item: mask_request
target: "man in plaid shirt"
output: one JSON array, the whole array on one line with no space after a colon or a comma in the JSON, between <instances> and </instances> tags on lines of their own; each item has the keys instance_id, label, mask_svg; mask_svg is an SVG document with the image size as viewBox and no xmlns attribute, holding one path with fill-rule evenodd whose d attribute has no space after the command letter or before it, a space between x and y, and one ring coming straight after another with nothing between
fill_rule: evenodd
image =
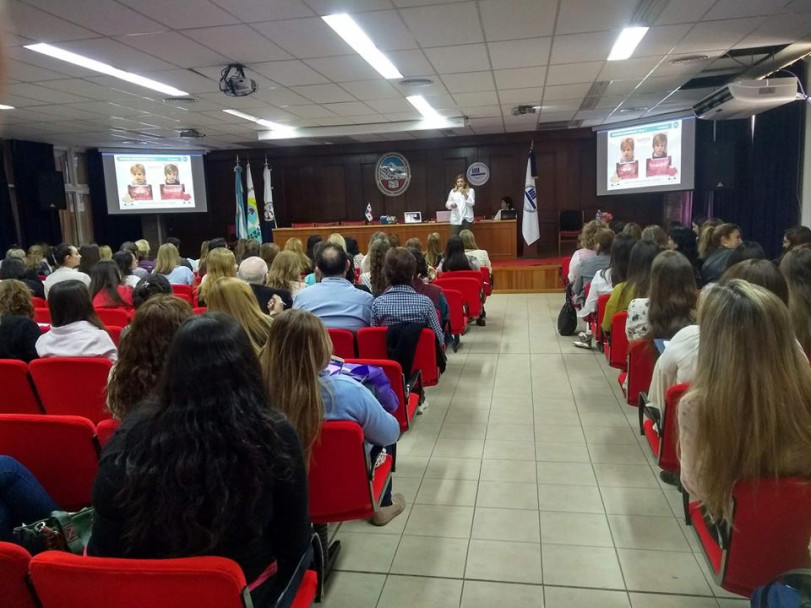
<instances>
[{"instance_id":1,"label":"man in plaid shirt","mask_svg":"<svg viewBox=\"0 0 811 608\"><path fill-rule=\"evenodd\" d=\"M375 299L372 306L371 326L391 326L403 323L418 323L430 328L435 334L439 344L444 344L444 337L434 305L428 297L418 293L411 287L416 268L416 259L406 248L397 247L390 250L385 256L384 271L390 286L386 291Z\"/></svg>"}]
</instances>

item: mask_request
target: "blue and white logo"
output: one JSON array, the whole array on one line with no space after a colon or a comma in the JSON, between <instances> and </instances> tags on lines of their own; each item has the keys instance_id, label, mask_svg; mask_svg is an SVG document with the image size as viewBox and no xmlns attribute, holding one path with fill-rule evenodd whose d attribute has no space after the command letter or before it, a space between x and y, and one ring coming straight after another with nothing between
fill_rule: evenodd
<instances>
[{"instance_id":1,"label":"blue and white logo","mask_svg":"<svg viewBox=\"0 0 811 608\"><path fill-rule=\"evenodd\" d=\"M489 166L482 162L475 162L468 167L466 172L467 180L472 186L480 186L485 184L489 180L490 174Z\"/></svg>"},{"instance_id":2,"label":"blue and white logo","mask_svg":"<svg viewBox=\"0 0 811 608\"><path fill-rule=\"evenodd\" d=\"M535 213L537 209L537 194L534 186L527 186L525 189L525 195L524 199L525 203L524 207L524 211L530 213Z\"/></svg>"},{"instance_id":3,"label":"blue and white logo","mask_svg":"<svg viewBox=\"0 0 811 608\"><path fill-rule=\"evenodd\" d=\"M409 185L411 177L411 168L406 158L400 154L396 153L388 153L381 156L378 160L375 173L377 188L385 195L391 197L399 196L405 192Z\"/></svg>"}]
</instances>

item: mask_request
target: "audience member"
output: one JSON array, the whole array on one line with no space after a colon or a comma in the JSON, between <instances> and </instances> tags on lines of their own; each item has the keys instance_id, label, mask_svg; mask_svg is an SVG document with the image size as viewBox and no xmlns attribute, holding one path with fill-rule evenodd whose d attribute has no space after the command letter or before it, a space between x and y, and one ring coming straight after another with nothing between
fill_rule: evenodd
<instances>
[{"instance_id":1,"label":"audience member","mask_svg":"<svg viewBox=\"0 0 811 608\"><path fill-rule=\"evenodd\" d=\"M411 249L415 249L421 252L423 247L422 248L422 243L420 239L416 237L411 237L406 242L406 248Z\"/></svg>"},{"instance_id":2,"label":"audience member","mask_svg":"<svg viewBox=\"0 0 811 608\"><path fill-rule=\"evenodd\" d=\"M415 292L413 285L413 280L416 270L416 259L406 248L395 248L388 251L385 258L384 271L389 288L374 300L372 307L371 326L392 326L407 323L420 324L433 330L439 344L444 344L444 336L433 304L429 298ZM460 237L450 237L457 239L461 245Z\"/></svg>"},{"instance_id":3,"label":"audience member","mask_svg":"<svg viewBox=\"0 0 811 608\"><path fill-rule=\"evenodd\" d=\"M22 525L26 522L31 522L50 517L52 511L59 510L59 506L50 497L40 483L31 472L15 459L9 456L0 455L0 542L14 543L18 542L13 533L14 528Z\"/></svg>"},{"instance_id":4,"label":"audience member","mask_svg":"<svg viewBox=\"0 0 811 608\"><path fill-rule=\"evenodd\" d=\"M135 260L135 267L132 271L132 274L136 276L139 280L147 278L149 275L148 271L138 265L139 256L138 255L138 247L133 241L127 241L122 244L120 250L130 252L133 256Z\"/></svg>"},{"instance_id":5,"label":"audience member","mask_svg":"<svg viewBox=\"0 0 811 608\"><path fill-rule=\"evenodd\" d=\"M257 354L266 345L272 317L262 312L250 286L245 282L237 278L220 278L213 282L209 291L208 304L209 312L222 312L237 320L247 334ZM283 305L280 299L277 297L271 301L271 316L283 310Z\"/></svg>"},{"instance_id":6,"label":"audience member","mask_svg":"<svg viewBox=\"0 0 811 608\"><path fill-rule=\"evenodd\" d=\"M46 245L32 245L28 250L25 259L27 269L38 275L45 276L49 275L52 270L46 259L50 250Z\"/></svg>"},{"instance_id":7,"label":"audience member","mask_svg":"<svg viewBox=\"0 0 811 608\"><path fill-rule=\"evenodd\" d=\"M91 243L89 244L83 244L79 246L80 262L78 267L78 271L90 276L92 269L100 259L99 246L95 243Z\"/></svg>"},{"instance_id":8,"label":"audience member","mask_svg":"<svg viewBox=\"0 0 811 608\"><path fill-rule=\"evenodd\" d=\"M107 406L117 420L123 420L142 403L156 398L160 378L172 340L175 334L183 322L192 315L192 308L187 301L168 295L156 295L140 306L129 326L126 340L121 341L118 359L110 374L107 389Z\"/></svg>"},{"instance_id":9,"label":"audience member","mask_svg":"<svg viewBox=\"0 0 811 608\"><path fill-rule=\"evenodd\" d=\"M7 258L0 269L0 281L12 279L22 281L30 291L32 295L41 298L45 297L44 287L43 283L36 274L31 271L27 270L24 261L16 258Z\"/></svg>"},{"instance_id":10,"label":"audience member","mask_svg":"<svg viewBox=\"0 0 811 608\"><path fill-rule=\"evenodd\" d=\"M374 463L382 448L396 443L400 433L398 421L385 410L369 390L353 378L341 374L330 376L326 369L331 357L332 345L324 326L316 316L304 310L291 310L280 313L272 326L269 341L273 346L262 351L261 361L267 390L275 407L285 414L297 433L308 463L323 420L349 420L361 425L366 443L372 445L370 462ZM393 494L390 481L378 509L370 522L383 527L404 510L405 500L401 494Z\"/></svg>"},{"instance_id":11,"label":"audience member","mask_svg":"<svg viewBox=\"0 0 811 608\"><path fill-rule=\"evenodd\" d=\"M36 344L36 349L40 357L106 357L115 362L117 355L116 347L93 308L88 290L84 283L77 281L64 281L53 285L48 302L52 320L51 330L40 336Z\"/></svg>"},{"instance_id":12,"label":"audience member","mask_svg":"<svg viewBox=\"0 0 811 608\"><path fill-rule=\"evenodd\" d=\"M145 239L140 239L135 242L137 249L137 254L139 267L143 268L147 273L151 274L154 270L154 262L149 258L151 250L151 244Z\"/></svg>"},{"instance_id":13,"label":"audience member","mask_svg":"<svg viewBox=\"0 0 811 608\"><path fill-rule=\"evenodd\" d=\"M223 556L239 563L247 581L259 583L250 594L256 608L273 606L293 575L300 558L308 551L310 537L305 466L295 432L286 421L269 407L258 361L247 335L237 322L226 315L213 313L187 319L177 332L168 352L156 399L130 414L104 449L93 493L95 512L92 536L86 552L92 556L150 559L204 555Z\"/></svg>"},{"instance_id":14,"label":"audience member","mask_svg":"<svg viewBox=\"0 0 811 608\"><path fill-rule=\"evenodd\" d=\"M260 310L264 313L269 313L271 310L271 301L276 295L281 300L285 309L292 307L293 301L290 291L285 289L278 289L266 286L268 274L268 268L264 260L260 257L252 256L243 260L238 269L237 274L238 277L249 284L257 300Z\"/></svg>"},{"instance_id":15,"label":"audience member","mask_svg":"<svg viewBox=\"0 0 811 608\"><path fill-rule=\"evenodd\" d=\"M306 269L302 269L302 274L306 274L312 271L313 267L314 253L314 249L316 244L323 241L323 237L319 234L312 234L307 238L306 251L306 256L308 259L309 264Z\"/></svg>"},{"instance_id":16,"label":"audience member","mask_svg":"<svg viewBox=\"0 0 811 608\"><path fill-rule=\"evenodd\" d=\"M376 297L385 291L388 285L384 270L385 259L388 252L391 248L388 238L380 238L373 242L364 262L368 262L368 266L369 270L361 273L359 282L369 288L372 295Z\"/></svg>"},{"instance_id":17,"label":"audience member","mask_svg":"<svg viewBox=\"0 0 811 608\"><path fill-rule=\"evenodd\" d=\"M426 257L426 261L431 268L436 268L442 260L444 250L441 243L441 238L438 232L434 232L429 234L427 242Z\"/></svg>"},{"instance_id":18,"label":"audience member","mask_svg":"<svg viewBox=\"0 0 811 608\"><path fill-rule=\"evenodd\" d=\"M704 298L699 315L701 345L699 349L697 374L690 390L680 401L678 417L680 450L681 480L685 489L702 503L711 521L729 523L732 518L732 488L738 480L811 476L811 368L796 342L787 308L774 294L763 288L741 280L733 280L713 288Z\"/></svg>"},{"instance_id":19,"label":"audience member","mask_svg":"<svg viewBox=\"0 0 811 608\"><path fill-rule=\"evenodd\" d=\"M244 256L245 249L248 239L246 238L238 238L234 253L237 264L241 262Z\"/></svg>"},{"instance_id":20,"label":"audience member","mask_svg":"<svg viewBox=\"0 0 811 608\"><path fill-rule=\"evenodd\" d=\"M261 245L257 239L251 238L252 239L247 239L240 262L245 259L249 257L259 257L261 249Z\"/></svg>"},{"instance_id":21,"label":"audience member","mask_svg":"<svg viewBox=\"0 0 811 608\"><path fill-rule=\"evenodd\" d=\"M228 277L235 277L237 268L235 256L228 248L218 247L214 249L210 249L206 259L206 267L207 271L198 289L198 300L199 306L205 306L207 301L208 291L213 281L219 278Z\"/></svg>"},{"instance_id":22,"label":"audience member","mask_svg":"<svg viewBox=\"0 0 811 608\"><path fill-rule=\"evenodd\" d=\"M628 266L628 274L625 282L615 283L612 294L606 305L602 326L603 332L610 333L613 315L619 312L626 311L631 300L638 297L647 297L650 284L650 270L654 259L660 251L658 245L651 241L644 241L640 240L635 243L631 251Z\"/></svg>"},{"instance_id":23,"label":"audience member","mask_svg":"<svg viewBox=\"0 0 811 608\"><path fill-rule=\"evenodd\" d=\"M370 266L370 256L372 247L375 241L382 239L384 239L388 241L388 237L385 232L378 231L372 234L368 243L366 254L361 262L360 267L362 273L369 272Z\"/></svg>"},{"instance_id":24,"label":"audience member","mask_svg":"<svg viewBox=\"0 0 811 608\"><path fill-rule=\"evenodd\" d=\"M666 249L669 243L667 234L661 226L655 224L647 226L642 230L641 239L642 240L652 241L658 245L660 249Z\"/></svg>"},{"instance_id":25,"label":"audience member","mask_svg":"<svg viewBox=\"0 0 811 608\"><path fill-rule=\"evenodd\" d=\"M22 361L27 363L37 358L36 343L41 334L38 324L33 321L34 310L29 289L22 282L12 279L0 281L0 359L13 359ZM2 511L0 507L0 520L3 520Z\"/></svg>"},{"instance_id":26,"label":"audience member","mask_svg":"<svg viewBox=\"0 0 811 608\"><path fill-rule=\"evenodd\" d=\"M408 250L414 256L416 263L415 272L412 285L416 293L424 295L430 299L440 316L440 323L444 331L448 326L450 315L450 308L446 297L442 289L435 285L430 284L429 279L429 269L425 257L419 249L409 247ZM451 337L446 330L445 335L446 344L451 341Z\"/></svg>"},{"instance_id":27,"label":"audience member","mask_svg":"<svg viewBox=\"0 0 811 608\"><path fill-rule=\"evenodd\" d=\"M306 286L310 286L315 285L317 281L315 269L315 262L323 248L330 244L328 241L320 241L314 245L312 254L313 266L312 272L308 273L304 278L303 281Z\"/></svg>"},{"instance_id":28,"label":"audience member","mask_svg":"<svg viewBox=\"0 0 811 608\"><path fill-rule=\"evenodd\" d=\"M510 211L514 210L514 203L512 198L508 196L503 196L500 201L500 205L499 209L494 216L493 220L497 221L502 220L502 211Z\"/></svg>"},{"instance_id":29,"label":"audience member","mask_svg":"<svg viewBox=\"0 0 811 608\"><path fill-rule=\"evenodd\" d=\"M475 259L478 263L480 268L485 267L492 272L492 265L487 251L479 248L476 242L474 234L471 230L463 229L459 234L463 242L465 253L469 258Z\"/></svg>"},{"instance_id":30,"label":"audience member","mask_svg":"<svg viewBox=\"0 0 811 608\"><path fill-rule=\"evenodd\" d=\"M677 251L685 256L690 262L694 269L697 285L700 285L701 278L700 271L700 264L698 258L697 241L696 234L689 228L682 226L671 227L668 233L668 249Z\"/></svg>"},{"instance_id":31,"label":"audience member","mask_svg":"<svg viewBox=\"0 0 811 608\"><path fill-rule=\"evenodd\" d=\"M477 270L480 268L478 260L466 254L464 244L460 236L452 236L447 239L444 255L436 269L438 274L446 272L465 270Z\"/></svg>"},{"instance_id":32,"label":"audience member","mask_svg":"<svg viewBox=\"0 0 811 608\"><path fill-rule=\"evenodd\" d=\"M316 273L319 278L319 282L308 288L297 297L293 305L294 309L305 310L317 316L327 328L346 329L355 332L360 328L369 326L371 317L371 309L374 298L370 294L355 288L345 277L351 261L342 247L329 243L321 249L316 258Z\"/></svg>"},{"instance_id":33,"label":"audience member","mask_svg":"<svg viewBox=\"0 0 811 608\"><path fill-rule=\"evenodd\" d=\"M750 259L768 259L763 248L760 244L754 241L743 241L740 245L733 250L727 259L725 270L740 262Z\"/></svg>"},{"instance_id":34,"label":"audience member","mask_svg":"<svg viewBox=\"0 0 811 608\"><path fill-rule=\"evenodd\" d=\"M603 228L608 227L603 221L593 220L584 225L578 238L579 247L573 254L570 261L568 276L569 283L574 284L581 263L584 259L596 255L594 248L594 240L598 231Z\"/></svg>"},{"instance_id":35,"label":"audience member","mask_svg":"<svg viewBox=\"0 0 811 608\"><path fill-rule=\"evenodd\" d=\"M598 231L593 240L593 244L594 250L597 255L588 257L581 262L578 274L573 285L573 294L578 302L582 304L585 300L585 292L586 286L590 285L596 273L609 267L611 250L615 236L613 231L609 228L603 228Z\"/></svg>"},{"instance_id":36,"label":"audience member","mask_svg":"<svg viewBox=\"0 0 811 608\"><path fill-rule=\"evenodd\" d=\"M132 310L132 288L122 284L117 264L111 260L100 260L91 271L91 283L89 291L92 299L93 308L123 308L127 310Z\"/></svg>"},{"instance_id":37,"label":"audience member","mask_svg":"<svg viewBox=\"0 0 811 608\"><path fill-rule=\"evenodd\" d=\"M111 260L113 255L111 247L107 245L100 245L99 248L99 260ZM92 268L91 271L92 274Z\"/></svg>"},{"instance_id":38,"label":"audience member","mask_svg":"<svg viewBox=\"0 0 811 608\"><path fill-rule=\"evenodd\" d=\"M148 300L152 297L158 295L172 295L173 291L171 285L165 277L161 275L153 275L141 280L133 290L132 299L133 303L133 307L137 310ZM124 332L128 328L124 328L120 337L124 338Z\"/></svg>"},{"instance_id":39,"label":"audience member","mask_svg":"<svg viewBox=\"0 0 811 608\"><path fill-rule=\"evenodd\" d=\"M177 249L179 255L180 255L178 264L187 268L192 272L195 270L189 260L181 255L181 242L179 238L173 237L168 237L165 242L172 245Z\"/></svg>"},{"instance_id":40,"label":"audience member","mask_svg":"<svg viewBox=\"0 0 811 608\"><path fill-rule=\"evenodd\" d=\"M295 237L292 237L287 240L284 247L284 251L291 252L296 255L298 262L297 273L300 275L304 275L312 271L312 267L311 258L306 254L305 254L301 240ZM313 236L318 236L318 240L313 242L312 245L314 248L315 242L322 240L320 236L315 235ZM308 250L311 246L308 238ZM309 239L313 239L312 235Z\"/></svg>"},{"instance_id":41,"label":"audience member","mask_svg":"<svg viewBox=\"0 0 811 608\"><path fill-rule=\"evenodd\" d=\"M629 222L623 225L622 234L626 234L636 241L641 240L642 236L642 229L640 225L634 222Z\"/></svg>"},{"instance_id":42,"label":"audience member","mask_svg":"<svg viewBox=\"0 0 811 608\"><path fill-rule=\"evenodd\" d=\"M329 235L327 243L333 244L338 246L346 252L347 250L347 245L346 240L342 234L336 232ZM318 256L314 256L314 260Z\"/></svg>"},{"instance_id":43,"label":"audience member","mask_svg":"<svg viewBox=\"0 0 811 608\"><path fill-rule=\"evenodd\" d=\"M188 267L181 265L178 251L174 245L170 243L165 243L159 247L156 261L153 273L165 276L171 284L192 286L194 282L193 272Z\"/></svg>"},{"instance_id":44,"label":"audience member","mask_svg":"<svg viewBox=\"0 0 811 608\"><path fill-rule=\"evenodd\" d=\"M701 226L698 242L698 250L699 260L703 263L712 251L713 249L713 243L712 245L714 229L724 223L723 220L716 218L711 218L703 223Z\"/></svg>"},{"instance_id":45,"label":"audience member","mask_svg":"<svg viewBox=\"0 0 811 608\"><path fill-rule=\"evenodd\" d=\"M400 245L400 237L398 233L389 233L388 238L389 242L392 248L401 246Z\"/></svg>"},{"instance_id":46,"label":"audience member","mask_svg":"<svg viewBox=\"0 0 811 608\"><path fill-rule=\"evenodd\" d=\"M132 288L136 286L140 280L134 273L137 266L135 258L129 251L122 250L114 254L113 259L117 266L121 277L122 284Z\"/></svg>"},{"instance_id":47,"label":"audience member","mask_svg":"<svg viewBox=\"0 0 811 608\"><path fill-rule=\"evenodd\" d=\"M260 257L265 261L267 268L270 268L276 256L280 251L279 246L275 243L262 243L260 247Z\"/></svg>"},{"instance_id":48,"label":"audience member","mask_svg":"<svg viewBox=\"0 0 811 608\"><path fill-rule=\"evenodd\" d=\"M783 238L781 258L788 252L801 245L811 243L811 229L805 226L795 226L786 231Z\"/></svg>"},{"instance_id":49,"label":"audience member","mask_svg":"<svg viewBox=\"0 0 811 608\"><path fill-rule=\"evenodd\" d=\"M289 291L294 302L299 293L307 286L300 279L301 260L299 256L293 251L286 250L279 253L274 260L272 265L268 271L267 286L277 289Z\"/></svg>"},{"instance_id":50,"label":"audience member","mask_svg":"<svg viewBox=\"0 0 811 608\"><path fill-rule=\"evenodd\" d=\"M203 277L206 273L206 268L205 266L206 258L210 249L210 241L203 241L201 245L200 253L200 257L197 264L197 272L199 277Z\"/></svg>"},{"instance_id":51,"label":"audience member","mask_svg":"<svg viewBox=\"0 0 811 608\"><path fill-rule=\"evenodd\" d=\"M91 280L89 275L80 273L76 270L81 260L81 256L78 251L73 245L66 243L61 243L54 248L51 255L51 260L54 270L44 281L44 295L48 299L50 290L55 284L65 281L80 281L88 288Z\"/></svg>"},{"instance_id":52,"label":"audience member","mask_svg":"<svg viewBox=\"0 0 811 608\"><path fill-rule=\"evenodd\" d=\"M811 355L811 250L804 247L796 247L785 254L780 264L780 270L787 282L789 290L789 297L788 306L793 329L797 339L807 355Z\"/></svg>"},{"instance_id":53,"label":"audience member","mask_svg":"<svg viewBox=\"0 0 811 608\"><path fill-rule=\"evenodd\" d=\"M737 225L729 223L725 223L714 228L712 233L711 248L708 252L701 269L703 279L707 283L716 282L727 267L727 261L732 253L741 243L741 233L740 229Z\"/></svg>"},{"instance_id":54,"label":"audience member","mask_svg":"<svg viewBox=\"0 0 811 608\"><path fill-rule=\"evenodd\" d=\"M364 256L359 251L357 240L353 237L349 237L345 237L346 248L346 252L349 256L353 263L353 268L360 268Z\"/></svg>"}]
</instances>

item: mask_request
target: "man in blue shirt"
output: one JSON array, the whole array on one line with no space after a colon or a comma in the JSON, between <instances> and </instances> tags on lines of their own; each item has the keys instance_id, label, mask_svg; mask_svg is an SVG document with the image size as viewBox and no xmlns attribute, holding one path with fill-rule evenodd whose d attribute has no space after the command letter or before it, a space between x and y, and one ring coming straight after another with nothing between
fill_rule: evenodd
<instances>
[{"instance_id":1,"label":"man in blue shirt","mask_svg":"<svg viewBox=\"0 0 811 608\"><path fill-rule=\"evenodd\" d=\"M327 328L346 329L355 332L359 329L370 325L373 297L368 293L356 288L345 278L351 261L342 248L329 243L320 252L316 260L316 278L319 282L300 292L294 301L293 308L306 310L319 317Z\"/></svg>"}]
</instances>

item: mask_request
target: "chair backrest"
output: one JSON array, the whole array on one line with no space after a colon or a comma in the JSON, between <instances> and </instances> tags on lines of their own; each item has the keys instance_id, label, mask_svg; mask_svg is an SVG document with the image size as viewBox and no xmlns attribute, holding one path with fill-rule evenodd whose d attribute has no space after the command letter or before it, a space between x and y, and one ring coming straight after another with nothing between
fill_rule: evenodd
<instances>
[{"instance_id":1,"label":"chair backrest","mask_svg":"<svg viewBox=\"0 0 811 608\"><path fill-rule=\"evenodd\" d=\"M37 479L56 503L65 510L76 510L91 504L91 491L98 469L98 450L94 440L95 426L88 420L78 416L6 414L0 416L0 454L13 457L26 467Z\"/></svg>"},{"instance_id":2,"label":"chair backrest","mask_svg":"<svg viewBox=\"0 0 811 608\"><path fill-rule=\"evenodd\" d=\"M110 336L112 340L116 347L119 347L120 343L121 333L123 328L118 326L105 326L105 329Z\"/></svg>"},{"instance_id":3,"label":"chair backrest","mask_svg":"<svg viewBox=\"0 0 811 608\"><path fill-rule=\"evenodd\" d=\"M355 421L327 421L322 424L321 431L313 447L308 477L309 481L309 492L310 514L313 522L335 522L370 517L375 511L375 495L371 480L369 460L365 449L363 431Z\"/></svg>"},{"instance_id":4,"label":"chair backrest","mask_svg":"<svg viewBox=\"0 0 811 608\"><path fill-rule=\"evenodd\" d=\"M368 359L388 359L388 352L386 346L386 341L387 327L369 327L359 329L357 336L357 352L359 358Z\"/></svg>"},{"instance_id":5,"label":"chair backrest","mask_svg":"<svg viewBox=\"0 0 811 608\"><path fill-rule=\"evenodd\" d=\"M658 453L658 464L661 469L676 474L680 473L680 461L678 453L679 432L678 421L678 410L680 399L689 389L688 382L668 387L665 398L666 403L660 431L661 438Z\"/></svg>"},{"instance_id":6,"label":"chair backrest","mask_svg":"<svg viewBox=\"0 0 811 608\"><path fill-rule=\"evenodd\" d=\"M418 370L421 372L423 386L433 386L437 384L439 379L439 371L437 367L435 344L435 336L432 330L426 328L422 330L418 343L413 364L409 374ZM370 327L360 329L357 334L358 357L364 359L389 359L386 344L387 327Z\"/></svg>"},{"instance_id":7,"label":"chair backrest","mask_svg":"<svg viewBox=\"0 0 811 608\"><path fill-rule=\"evenodd\" d=\"M652 341L645 339L639 339L631 342L628 347L627 362L628 375L627 398L627 404L638 407L640 392L647 392L649 389L658 352Z\"/></svg>"},{"instance_id":8,"label":"chair backrest","mask_svg":"<svg viewBox=\"0 0 811 608\"><path fill-rule=\"evenodd\" d=\"M611 293L599 295L597 303L597 320L596 324L597 332L595 336L598 342L603 342L602 324L605 314L606 306L611 296Z\"/></svg>"},{"instance_id":9,"label":"chair backrest","mask_svg":"<svg viewBox=\"0 0 811 608\"><path fill-rule=\"evenodd\" d=\"M0 413L16 413L39 414L43 413L39 400L34 391L32 383L28 373L28 365L21 361L0 359L0 401Z\"/></svg>"},{"instance_id":10,"label":"chair backrest","mask_svg":"<svg viewBox=\"0 0 811 608\"><path fill-rule=\"evenodd\" d=\"M35 309L36 308L48 308L48 305L46 300L45 299L34 296L32 296L32 303Z\"/></svg>"},{"instance_id":11,"label":"chair backrest","mask_svg":"<svg viewBox=\"0 0 811 608\"><path fill-rule=\"evenodd\" d=\"M444 289L454 289L462 293L464 300L468 307L469 314L471 318L478 318L481 314L482 307L481 294L482 288L481 275L478 280L467 277L454 277L455 273L444 273L433 283Z\"/></svg>"},{"instance_id":12,"label":"chair backrest","mask_svg":"<svg viewBox=\"0 0 811 608\"><path fill-rule=\"evenodd\" d=\"M333 345L333 354L344 359L356 357L355 336L351 331L344 329L328 328L328 333Z\"/></svg>"},{"instance_id":13,"label":"chair backrest","mask_svg":"<svg viewBox=\"0 0 811 608\"><path fill-rule=\"evenodd\" d=\"M34 316L33 318L35 322L40 323L47 324L51 324L52 320L49 308L47 307L40 308L34 308Z\"/></svg>"},{"instance_id":14,"label":"chair backrest","mask_svg":"<svg viewBox=\"0 0 811 608\"><path fill-rule=\"evenodd\" d=\"M28 586L27 580L31 555L22 547L12 543L0 542L0 600L5 608L34 608L35 604Z\"/></svg>"},{"instance_id":15,"label":"chair backrest","mask_svg":"<svg viewBox=\"0 0 811 608\"><path fill-rule=\"evenodd\" d=\"M96 308L95 311L99 318L105 326L112 326L123 327L129 324L131 314L122 308Z\"/></svg>"},{"instance_id":16,"label":"chair backrest","mask_svg":"<svg viewBox=\"0 0 811 608\"><path fill-rule=\"evenodd\" d=\"M584 222L584 218L583 211L579 210L564 210L559 212L559 230L564 231L578 231L582 229Z\"/></svg>"},{"instance_id":17,"label":"chair backrest","mask_svg":"<svg viewBox=\"0 0 811 608\"><path fill-rule=\"evenodd\" d=\"M568 282L568 276L571 260L571 256L561 257L561 282L564 288Z\"/></svg>"},{"instance_id":18,"label":"chair backrest","mask_svg":"<svg viewBox=\"0 0 811 608\"><path fill-rule=\"evenodd\" d=\"M765 584L785 571L808 567L808 540L811 535L811 482L796 478L746 480L738 482L733 489L734 510L728 549L724 555L721 585L725 589L748 596L757 586Z\"/></svg>"},{"instance_id":19,"label":"chair backrest","mask_svg":"<svg viewBox=\"0 0 811 608\"><path fill-rule=\"evenodd\" d=\"M106 404L107 381L112 363L108 358L85 357L51 357L32 361L29 367L30 373L44 409L48 414L60 414L84 416L94 423L110 417Z\"/></svg>"},{"instance_id":20,"label":"chair backrest","mask_svg":"<svg viewBox=\"0 0 811 608\"><path fill-rule=\"evenodd\" d=\"M197 608L245 608L243 593L246 587L244 574L237 563L226 558L209 556L172 559L144 560L78 556L65 552L49 551L40 554L31 560L30 573L35 590L44 608L83 608L102 605L106 608L175 608L179 606L193 606Z\"/></svg>"},{"instance_id":21,"label":"chair backrest","mask_svg":"<svg viewBox=\"0 0 811 608\"><path fill-rule=\"evenodd\" d=\"M482 285L485 280L484 276L482 275L481 270L463 270L443 272L440 277L444 279L453 278L472 278L478 280Z\"/></svg>"},{"instance_id":22,"label":"chair backrest","mask_svg":"<svg viewBox=\"0 0 811 608\"><path fill-rule=\"evenodd\" d=\"M191 286L187 285L172 284L172 290L174 295L189 302L191 304L193 304L193 295L194 291Z\"/></svg>"},{"instance_id":23,"label":"chair backrest","mask_svg":"<svg viewBox=\"0 0 811 608\"><path fill-rule=\"evenodd\" d=\"M484 283L483 285L485 296L488 296L492 294L492 274L490 270L486 267L481 267L479 271L481 273Z\"/></svg>"},{"instance_id":24,"label":"chair backrest","mask_svg":"<svg viewBox=\"0 0 811 608\"><path fill-rule=\"evenodd\" d=\"M198 315L206 314L207 312L207 307L194 307L193 310L193 314Z\"/></svg>"},{"instance_id":25,"label":"chair backrest","mask_svg":"<svg viewBox=\"0 0 811 608\"><path fill-rule=\"evenodd\" d=\"M446 297L449 306L451 331L452 335L460 335L465 331L467 320L465 305L463 297L461 292L454 289L446 288L442 290Z\"/></svg>"},{"instance_id":26,"label":"chair backrest","mask_svg":"<svg viewBox=\"0 0 811 608\"><path fill-rule=\"evenodd\" d=\"M609 362L610 366L618 369L625 370L627 366L627 362L628 342L625 330L627 319L627 311L623 311L615 314L612 318L611 329L611 348Z\"/></svg>"},{"instance_id":27,"label":"chair backrest","mask_svg":"<svg viewBox=\"0 0 811 608\"><path fill-rule=\"evenodd\" d=\"M99 422L96 426L96 438L101 448L103 448L119 427L121 423L119 420L111 419L107 419Z\"/></svg>"},{"instance_id":28,"label":"chair backrest","mask_svg":"<svg viewBox=\"0 0 811 608\"><path fill-rule=\"evenodd\" d=\"M401 433L407 431L410 425L411 416L409 415L408 406L405 393L405 382L402 368L398 362L386 359L348 359L346 362L363 365L370 365L380 367L384 372L388 379L392 389L397 396L399 403L399 407L393 414L400 424Z\"/></svg>"}]
</instances>

